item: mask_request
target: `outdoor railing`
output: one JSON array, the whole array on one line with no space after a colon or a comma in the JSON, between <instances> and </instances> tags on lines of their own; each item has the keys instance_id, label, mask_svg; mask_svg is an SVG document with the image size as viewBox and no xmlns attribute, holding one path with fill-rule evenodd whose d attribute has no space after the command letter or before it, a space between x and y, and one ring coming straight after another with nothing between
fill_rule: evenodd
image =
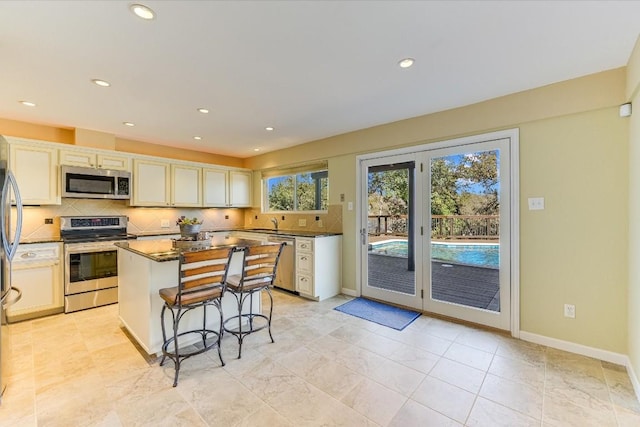
<instances>
[{"instance_id":1,"label":"outdoor railing","mask_svg":"<svg viewBox=\"0 0 640 427\"><path fill-rule=\"evenodd\" d=\"M433 238L444 239L499 239L499 215L432 215L431 233Z\"/></svg>"},{"instance_id":2,"label":"outdoor railing","mask_svg":"<svg viewBox=\"0 0 640 427\"><path fill-rule=\"evenodd\" d=\"M432 215L431 234L431 238L442 239L477 239L490 240L499 239L499 215ZM368 231L369 235L384 235L407 236L407 215L368 215Z\"/></svg>"}]
</instances>

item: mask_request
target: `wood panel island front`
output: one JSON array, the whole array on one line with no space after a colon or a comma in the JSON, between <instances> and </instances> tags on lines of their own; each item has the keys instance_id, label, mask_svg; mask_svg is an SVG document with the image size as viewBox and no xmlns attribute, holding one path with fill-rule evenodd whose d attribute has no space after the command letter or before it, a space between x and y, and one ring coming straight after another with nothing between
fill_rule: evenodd
<instances>
[{"instance_id":1,"label":"wood panel island front","mask_svg":"<svg viewBox=\"0 0 640 427\"><path fill-rule=\"evenodd\" d=\"M158 293L161 288L177 286L179 278L179 251L173 247L173 241L169 239L157 240L133 240L116 243L118 250L118 296L120 321L139 344L149 354L160 354L162 345L161 309L164 304ZM223 236L212 237L211 247L243 247L266 244L267 242ZM180 329L188 330L202 327L202 310L197 310L186 313L180 323ZM232 295L228 294L223 297L222 306L225 318L238 314L237 304ZM229 274L240 274L242 270L242 257L240 253L234 253L229 266ZM207 316L207 326L212 329L217 329L219 322L218 316ZM255 298L253 306L253 312L261 312L260 298ZM166 316L166 329L171 331L170 316ZM191 342L186 340L180 346L192 344L197 338Z\"/></svg>"}]
</instances>

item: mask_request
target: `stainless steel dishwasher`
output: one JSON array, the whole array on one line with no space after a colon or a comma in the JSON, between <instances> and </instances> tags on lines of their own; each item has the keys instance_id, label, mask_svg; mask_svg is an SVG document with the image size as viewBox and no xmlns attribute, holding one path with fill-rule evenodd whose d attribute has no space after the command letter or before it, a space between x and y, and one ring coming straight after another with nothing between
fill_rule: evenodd
<instances>
[{"instance_id":1,"label":"stainless steel dishwasher","mask_svg":"<svg viewBox=\"0 0 640 427\"><path fill-rule=\"evenodd\" d=\"M274 286L286 290L290 292L297 293L295 287L295 238L276 235L278 236L269 236L267 241L277 243L285 243L278 264Z\"/></svg>"}]
</instances>

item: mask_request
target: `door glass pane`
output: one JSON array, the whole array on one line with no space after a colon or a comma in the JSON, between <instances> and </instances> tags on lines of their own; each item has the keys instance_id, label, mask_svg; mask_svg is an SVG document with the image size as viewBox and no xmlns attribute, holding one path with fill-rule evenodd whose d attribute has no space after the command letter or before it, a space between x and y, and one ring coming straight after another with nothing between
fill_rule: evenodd
<instances>
[{"instance_id":1,"label":"door glass pane","mask_svg":"<svg viewBox=\"0 0 640 427\"><path fill-rule=\"evenodd\" d=\"M413 194L415 175L415 162L403 163L369 167L367 179L368 197L368 218L367 222L368 252L368 286L380 289L411 295L416 295L415 276L415 244L413 236L414 223L412 216L414 199Z\"/></svg>"},{"instance_id":2,"label":"door glass pane","mask_svg":"<svg viewBox=\"0 0 640 427\"><path fill-rule=\"evenodd\" d=\"M435 300L498 312L500 311L499 256L500 241L499 228L500 201L499 174L500 150L492 150L457 154L433 158L430 163L431 185L430 199L431 203L431 298Z\"/></svg>"}]
</instances>

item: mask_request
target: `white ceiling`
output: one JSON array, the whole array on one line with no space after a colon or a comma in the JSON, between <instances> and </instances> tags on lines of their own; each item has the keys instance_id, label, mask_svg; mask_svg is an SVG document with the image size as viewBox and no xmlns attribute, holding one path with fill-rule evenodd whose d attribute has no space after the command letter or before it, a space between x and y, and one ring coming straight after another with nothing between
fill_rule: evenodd
<instances>
[{"instance_id":1,"label":"white ceiling","mask_svg":"<svg viewBox=\"0 0 640 427\"><path fill-rule=\"evenodd\" d=\"M140 0L158 14L154 21L144 21L129 12L129 1L0 1L0 118L109 132L123 138L241 157L245 157L330 136L460 106L625 65L639 33L640 2L634 1L496 1L154 1ZM404 57L415 57L415 66L401 70L396 63ZM108 80L113 86L104 89L91 83L92 78ZM34 108L20 104L21 99L38 103ZM211 110L207 115L195 111L200 106ZM134 122L136 127L123 126L123 122ZM266 126L276 127L271 133L264 130Z\"/></svg>"}]
</instances>

